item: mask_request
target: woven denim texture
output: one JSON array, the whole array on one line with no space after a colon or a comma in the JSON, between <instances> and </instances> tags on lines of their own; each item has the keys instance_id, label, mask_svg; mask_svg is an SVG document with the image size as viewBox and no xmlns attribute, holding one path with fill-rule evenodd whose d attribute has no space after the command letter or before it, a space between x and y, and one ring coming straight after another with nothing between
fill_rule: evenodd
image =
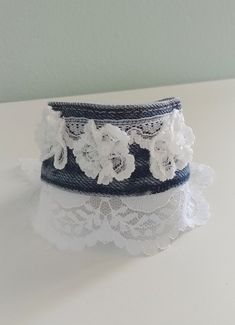
<instances>
[{"instance_id":1,"label":"woven denim texture","mask_svg":"<svg viewBox=\"0 0 235 325\"><path fill-rule=\"evenodd\" d=\"M62 117L81 117L89 119L107 119L120 120L137 119L151 117L166 114L171 112L175 109L181 110L181 103L179 98L170 98L152 102L154 103L139 105L106 105L102 104L80 103L51 102L47 103L56 111L60 111Z\"/></svg>"},{"instance_id":2,"label":"woven denim texture","mask_svg":"<svg viewBox=\"0 0 235 325\"><path fill-rule=\"evenodd\" d=\"M122 181L113 180L110 184L106 185L101 184L97 184L97 180L87 177L76 162L72 150L68 149L68 161L64 169L60 170L55 168L53 164L53 157L44 161L42 165L41 176L42 180L65 189L89 194L112 195L138 195L151 194L163 192L173 187L179 186L188 180L190 176L190 170L188 165L183 170L177 171L175 177L172 179L162 182L152 176L149 164L149 151L141 148L135 143L130 146L130 153L134 155L135 159L135 169L130 178ZM181 110L181 104L178 98L158 101L150 104L136 105L109 105L82 103L49 103L53 110L60 111L62 117L83 117L89 119L113 119L124 120L150 117L169 113L176 109Z\"/></svg>"}]
</instances>

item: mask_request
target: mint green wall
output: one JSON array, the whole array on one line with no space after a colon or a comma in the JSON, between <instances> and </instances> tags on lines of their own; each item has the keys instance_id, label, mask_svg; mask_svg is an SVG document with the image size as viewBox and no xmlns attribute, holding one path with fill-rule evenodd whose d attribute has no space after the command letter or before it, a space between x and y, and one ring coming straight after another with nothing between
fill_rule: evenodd
<instances>
[{"instance_id":1,"label":"mint green wall","mask_svg":"<svg viewBox=\"0 0 235 325\"><path fill-rule=\"evenodd\" d=\"M155 86L169 84L235 77L235 0L102 0L0 0L0 102L46 97L62 96Z\"/></svg>"}]
</instances>

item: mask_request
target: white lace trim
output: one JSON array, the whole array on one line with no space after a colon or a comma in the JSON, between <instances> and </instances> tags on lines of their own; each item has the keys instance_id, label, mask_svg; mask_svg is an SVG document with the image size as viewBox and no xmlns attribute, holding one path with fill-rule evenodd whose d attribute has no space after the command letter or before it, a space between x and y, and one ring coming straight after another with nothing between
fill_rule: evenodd
<instances>
[{"instance_id":1,"label":"white lace trim","mask_svg":"<svg viewBox=\"0 0 235 325\"><path fill-rule=\"evenodd\" d=\"M96 120L96 126L99 128L106 124L111 124L118 127L118 128L127 133L130 138L130 144L135 143L139 144L143 148L148 148L149 139L155 136L161 130L163 126L169 125L171 113L168 113L163 115L138 119L120 120L112 120L108 119L100 120ZM73 140L79 139L84 132L84 128L89 120L85 118L75 117L65 117L66 125L66 130L69 137L71 140L67 143L72 150L73 147Z\"/></svg>"},{"instance_id":2,"label":"white lace trim","mask_svg":"<svg viewBox=\"0 0 235 325\"><path fill-rule=\"evenodd\" d=\"M150 152L150 170L153 176L157 179L164 181L168 179L172 179L174 177L177 170L181 170L186 167L187 164L192 161L193 153L192 146L194 142L194 136L191 128L185 125L183 115L177 111L173 111L171 116L169 125L163 127L160 131L158 135L154 136L150 142L149 148Z\"/></svg>"},{"instance_id":3,"label":"white lace trim","mask_svg":"<svg viewBox=\"0 0 235 325\"><path fill-rule=\"evenodd\" d=\"M193 228L197 225L201 225L205 224L209 216L209 209L208 204L202 196L202 190L211 183L212 175L212 171L208 166L192 164L191 169L191 178L187 183L181 186L159 194L134 197L108 197L92 196L69 192L54 187L45 183L41 185L40 201L37 214L34 219L34 229L60 249L67 249L78 250L95 245L99 241L103 243L113 242L120 248L125 247L130 254L154 254L160 249L167 248L173 239L175 239L181 232Z\"/></svg>"},{"instance_id":4,"label":"white lace trim","mask_svg":"<svg viewBox=\"0 0 235 325\"><path fill-rule=\"evenodd\" d=\"M135 168L134 157L133 155L129 154L129 136L118 128L110 124L106 124L99 129L97 129L93 120L89 120L84 129L84 132L78 140L74 144L73 152L76 158L76 161L84 173L89 177L94 179L98 176L97 183L108 185L114 178L119 181L129 178Z\"/></svg>"},{"instance_id":5,"label":"white lace trim","mask_svg":"<svg viewBox=\"0 0 235 325\"><path fill-rule=\"evenodd\" d=\"M55 168L59 169L63 169L67 163L67 143L66 138L68 138L66 131L66 127L65 120L60 117L60 113L55 111L47 109L43 111L42 120L37 129L36 134L36 139L41 150L41 161L45 160L54 156L54 164Z\"/></svg>"},{"instance_id":6,"label":"white lace trim","mask_svg":"<svg viewBox=\"0 0 235 325\"><path fill-rule=\"evenodd\" d=\"M155 178L163 181L174 178L176 171L181 170L192 160L193 153L192 146L194 142L194 136L191 128L185 125L183 115L181 111L175 110L169 114L149 119L131 120L111 120L96 121L77 118L61 118L59 113L49 108L44 112L42 122L37 133L37 140L42 152L41 158L44 160L54 156L54 166L58 169L63 169L67 162L67 146L73 150L77 162L81 169L88 177L97 178L97 184L109 184L114 178L119 181L129 178L135 167L134 156L129 154L129 144L137 143L142 148L150 150L150 171Z\"/></svg>"}]
</instances>

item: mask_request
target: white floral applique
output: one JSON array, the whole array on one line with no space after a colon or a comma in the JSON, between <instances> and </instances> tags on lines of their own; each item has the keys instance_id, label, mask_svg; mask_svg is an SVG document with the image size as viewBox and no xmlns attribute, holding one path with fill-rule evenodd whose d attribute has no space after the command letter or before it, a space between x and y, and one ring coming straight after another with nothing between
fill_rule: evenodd
<instances>
[{"instance_id":1,"label":"white floral applique","mask_svg":"<svg viewBox=\"0 0 235 325\"><path fill-rule=\"evenodd\" d=\"M67 157L66 134L66 129L65 120L62 118L60 118L60 113L52 110L49 107L43 111L43 115L41 124L40 124L36 133L36 139L38 143L41 150L41 160L43 161L50 158L54 156L54 167L57 169L63 169L67 163Z\"/></svg>"},{"instance_id":2,"label":"white floral applique","mask_svg":"<svg viewBox=\"0 0 235 325\"><path fill-rule=\"evenodd\" d=\"M164 127L162 129L157 136L153 137L150 143L150 170L154 177L161 181L165 181L174 177L177 170L182 170L188 163L192 161L193 153L192 146L194 142L194 136L191 128L185 125L183 115L181 112L175 110L172 114L170 123Z\"/></svg>"},{"instance_id":3,"label":"white floral applique","mask_svg":"<svg viewBox=\"0 0 235 325\"><path fill-rule=\"evenodd\" d=\"M128 135L117 127L110 124L106 124L99 129L97 129L94 121L90 119L84 128L84 132L78 140L74 142L74 148L73 152L76 158L76 161L83 172L89 177L94 179L98 177L97 183L107 185L115 179L121 181L130 177L135 168L134 156L129 153L129 143L130 139Z\"/></svg>"}]
</instances>

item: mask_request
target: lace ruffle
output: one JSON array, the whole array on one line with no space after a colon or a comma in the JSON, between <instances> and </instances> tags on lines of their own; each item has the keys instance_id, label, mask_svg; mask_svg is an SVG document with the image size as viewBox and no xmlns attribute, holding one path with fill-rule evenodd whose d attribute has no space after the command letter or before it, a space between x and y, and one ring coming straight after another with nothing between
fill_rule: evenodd
<instances>
[{"instance_id":1,"label":"lace ruffle","mask_svg":"<svg viewBox=\"0 0 235 325\"><path fill-rule=\"evenodd\" d=\"M33 222L35 230L60 249L82 250L85 247L90 247L99 242L105 243L114 242L116 246L121 248L125 247L130 254L138 254L143 253L149 255L156 253L160 249L164 249L168 247L172 240L176 239L181 232L194 228L196 226L205 224L209 216L209 206L202 194L203 189L212 182L212 172L210 168L204 165L191 164L191 178L186 184L159 194L149 195L134 197L119 197L91 196L65 191L44 183L40 184L41 190L39 204ZM37 178L38 169L36 168L34 177L30 172L32 179Z\"/></svg>"},{"instance_id":2,"label":"lace ruffle","mask_svg":"<svg viewBox=\"0 0 235 325\"><path fill-rule=\"evenodd\" d=\"M133 155L129 154L129 138L127 134L111 124L107 124L98 130L93 120L90 120L85 127L85 132L81 135L80 139L75 142L73 152L76 158L76 161L85 175L94 179L98 176L97 183L107 185L115 178L119 181L129 178L135 168L134 157Z\"/></svg>"}]
</instances>

